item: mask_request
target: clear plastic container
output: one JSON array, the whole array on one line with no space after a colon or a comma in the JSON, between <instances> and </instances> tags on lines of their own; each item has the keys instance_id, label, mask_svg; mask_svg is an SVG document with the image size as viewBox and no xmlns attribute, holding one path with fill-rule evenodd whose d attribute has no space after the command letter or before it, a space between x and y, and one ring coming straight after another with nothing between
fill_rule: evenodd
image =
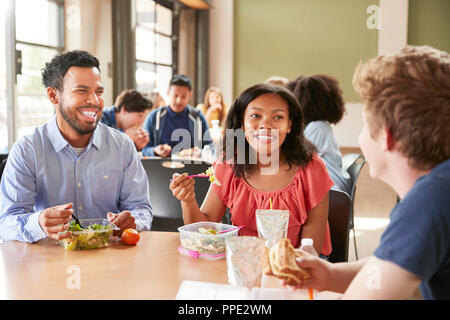
<instances>
[{"instance_id":1,"label":"clear plastic container","mask_svg":"<svg viewBox=\"0 0 450 320\"><path fill-rule=\"evenodd\" d=\"M221 259L225 257L226 245L225 240L230 237L237 236L238 234L239 227L231 225L211 222L198 222L192 224L186 225L178 228L180 235L181 246L179 249L179 253L192 257L213 260ZM214 230L215 234L210 234L202 233L206 230ZM229 232L219 233L223 231L227 231Z\"/></svg>"},{"instance_id":2,"label":"clear plastic container","mask_svg":"<svg viewBox=\"0 0 450 320\"><path fill-rule=\"evenodd\" d=\"M98 218L96 219L80 219L80 222L84 229L81 231L72 231L72 236L59 241L59 242L65 249L70 251L95 249L109 247L109 242L114 230L120 230L116 225L108 221L107 219ZM87 227L95 225L96 224L102 226L100 230L93 230Z\"/></svg>"}]
</instances>

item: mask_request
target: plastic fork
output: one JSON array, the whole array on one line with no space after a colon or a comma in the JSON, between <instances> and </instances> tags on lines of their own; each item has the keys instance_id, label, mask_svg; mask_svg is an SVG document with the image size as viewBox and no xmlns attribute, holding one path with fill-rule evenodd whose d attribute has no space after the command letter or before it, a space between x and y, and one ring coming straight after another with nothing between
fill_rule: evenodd
<instances>
[{"instance_id":1,"label":"plastic fork","mask_svg":"<svg viewBox=\"0 0 450 320\"><path fill-rule=\"evenodd\" d=\"M83 227L77 216L76 214L75 216L75 209L73 215L72 213L72 218L74 218L75 222L80 225L81 228L83 228ZM67 207L63 208L65 209L69 209L68 205Z\"/></svg>"},{"instance_id":2,"label":"plastic fork","mask_svg":"<svg viewBox=\"0 0 450 320\"><path fill-rule=\"evenodd\" d=\"M203 174L198 174L194 175L190 175L186 177L188 178L199 177L209 177L209 175ZM170 181L173 181L173 179L170 179Z\"/></svg>"},{"instance_id":3,"label":"plastic fork","mask_svg":"<svg viewBox=\"0 0 450 320\"><path fill-rule=\"evenodd\" d=\"M237 230L239 230L244 226L239 226L231 229L220 231L219 234L221 234Z\"/></svg>"}]
</instances>

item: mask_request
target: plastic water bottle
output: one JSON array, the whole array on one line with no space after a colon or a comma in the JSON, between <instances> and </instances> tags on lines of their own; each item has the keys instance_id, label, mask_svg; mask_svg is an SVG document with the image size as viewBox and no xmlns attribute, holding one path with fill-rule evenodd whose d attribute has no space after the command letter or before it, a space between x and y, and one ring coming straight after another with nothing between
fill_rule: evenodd
<instances>
[{"instance_id":1,"label":"plastic water bottle","mask_svg":"<svg viewBox=\"0 0 450 320\"><path fill-rule=\"evenodd\" d=\"M220 121L221 120L211 120L212 128L215 129L220 129L219 127Z\"/></svg>"},{"instance_id":2,"label":"plastic water bottle","mask_svg":"<svg viewBox=\"0 0 450 320\"><path fill-rule=\"evenodd\" d=\"M309 238L303 238L301 241L301 243L300 250L311 254L317 256L319 256L318 255L313 245L314 244L313 239ZM314 298L316 295L316 291L311 288L308 288L308 296L309 300L314 300Z\"/></svg>"},{"instance_id":3,"label":"plastic water bottle","mask_svg":"<svg viewBox=\"0 0 450 320\"><path fill-rule=\"evenodd\" d=\"M309 238L303 238L301 241L300 251L301 250L307 252L316 256L318 256L318 255L314 248L313 243L314 245L313 239Z\"/></svg>"},{"instance_id":4,"label":"plastic water bottle","mask_svg":"<svg viewBox=\"0 0 450 320\"><path fill-rule=\"evenodd\" d=\"M211 163L213 162L213 158L212 151L210 147L210 145L205 145L201 153L201 157L204 162L208 162Z\"/></svg>"},{"instance_id":5,"label":"plastic water bottle","mask_svg":"<svg viewBox=\"0 0 450 320\"><path fill-rule=\"evenodd\" d=\"M211 138L214 143L218 143L220 141L221 135L221 130L219 126L219 120L211 120L212 127L210 128L210 132Z\"/></svg>"}]
</instances>

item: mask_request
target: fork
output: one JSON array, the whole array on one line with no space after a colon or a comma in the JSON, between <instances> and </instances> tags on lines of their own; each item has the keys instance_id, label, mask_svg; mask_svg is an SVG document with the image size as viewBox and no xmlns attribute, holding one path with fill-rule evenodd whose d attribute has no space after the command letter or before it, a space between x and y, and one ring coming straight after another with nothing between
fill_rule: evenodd
<instances>
[{"instance_id":1,"label":"fork","mask_svg":"<svg viewBox=\"0 0 450 320\"><path fill-rule=\"evenodd\" d=\"M72 216L77 224L79 224L82 229L83 227L80 221L77 216L76 214L75 216L75 209L74 212L72 215ZM63 209L69 209L68 206Z\"/></svg>"},{"instance_id":2,"label":"fork","mask_svg":"<svg viewBox=\"0 0 450 320\"><path fill-rule=\"evenodd\" d=\"M190 175L185 178L201 177L209 177L209 175L205 174L198 174L194 175ZM173 179L170 179L170 181L173 181Z\"/></svg>"},{"instance_id":3,"label":"fork","mask_svg":"<svg viewBox=\"0 0 450 320\"><path fill-rule=\"evenodd\" d=\"M79 224L82 229L83 229L83 227L81 223L75 214L72 214L72 216L77 224Z\"/></svg>"},{"instance_id":4,"label":"fork","mask_svg":"<svg viewBox=\"0 0 450 320\"><path fill-rule=\"evenodd\" d=\"M221 234L237 230L239 230L244 226L238 226L236 227L231 229L220 231L219 234Z\"/></svg>"}]
</instances>

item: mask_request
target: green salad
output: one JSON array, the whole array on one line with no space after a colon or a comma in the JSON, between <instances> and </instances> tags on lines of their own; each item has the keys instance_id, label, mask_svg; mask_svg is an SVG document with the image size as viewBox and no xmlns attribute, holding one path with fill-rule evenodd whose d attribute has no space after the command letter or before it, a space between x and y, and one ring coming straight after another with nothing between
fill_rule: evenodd
<instances>
[{"instance_id":1,"label":"green salad","mask_svg":"<svg viewBox=\"0 0 450 320\"><path fill-rule=\"evenodd\" d=\"M101 248L109 246L109 239L113 232L113 228L109 225L93 224L85 228L83 228L78 224L73 220L67 230L72 232L72 236L68 238L64 239L60 241L66 250L85 250Z\"/></svg>"}]
</instances>

